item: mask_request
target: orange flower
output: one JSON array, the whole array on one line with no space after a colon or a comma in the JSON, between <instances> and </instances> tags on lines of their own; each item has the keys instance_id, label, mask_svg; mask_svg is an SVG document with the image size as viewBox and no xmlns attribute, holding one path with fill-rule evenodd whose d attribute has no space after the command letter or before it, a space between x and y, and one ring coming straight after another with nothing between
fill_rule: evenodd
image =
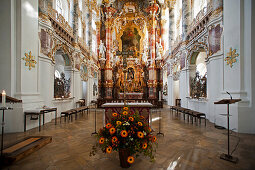
<instances>
[{"instance_id":1,"label":"orange flower","mask_svg":"<svg viewBox=\"0 0 255 170\"><path fill-rule=\"evenodd\" d=\"M127 111L128 109L128 107L124 107L123 110Z\"/></svg>"},{"instance_id":2,"label":"orange flower","mask_svg":"<svg viewBox=\"0 0 255 170\"><path fill-rule=\"evenodd\" d=\"M128 163L132 164L134 161L134 157L133 156L129 156L127 160Z\"/></svg>"},{"instance_id":3,"label":"orange flower","mask_svg":"<svg viewBox=\"0 0 255 170\"><path fill-rule=\"evenodd\" d=\"M144 134L143 133L139 131L137 134L137 135L139 138L143 138L144 136Z\"/></svg>"},{"instance_id":4,"label":"orange flower","mask_svg":"<svg viewBox=\"0 0 255 170\"><path fill-rule=\"evenodd\" d=\"M129 117L129 120L133 122L134 120L134 118L133 117Z\"/></svg>"},{"instance_id":5,"label":"orange flower","mask_svg":"<svg viewBox=\"0 0 255 170\"><path fill-rule=\"evenodd\" d=\"M153 136L152 141L155 142L156 142L157 139L156 136Z\"/></svg>"},{"instance_id":6,"label":"orange flower","mask_svg":"<svg viewBox=\"0 0 255 170\"><path fill-rule=\"evenodd\" d=\"M122 130L121 133L122 138L123 137L127 137L128 135L127 131L126 130Z\"/></svg>"},{"instance_id":7,"label":"orange flower","mask_svg":"<svg viewBox=\"0 0 255 170\"><path fill-rule=\"evenodd\" d=\"M127 115L129 113L127 111L123 111L123 115Z\"/></svg>"},{"instance_id":8,"label":"orange flower","mask_svg":"<svg viewBox=\"0 0 255 170\"><path fill-rule=\"evenodd\" d=\"M116 131L117 130L113 127L109 129L109 131L111 135L115 133Z\"/></svg>"},{"instance_id":9,"label":"orange flower","mask_svg":"<svg viewBox=\"0 0 255 170\"><path fill-rule=\"evenodd\" d=\"M149 132L151 132L151 128L149 126Z\"/></svg>"},{"instance_id":10,"label":"orange flower","mask_svg":"<svg viewBox=\"0 0 255 170\"><path fill-rule=\"evenodd\" d=\"M102 144L103 144L105 140L102 136L99 140L99 143Z\"/></svg>"},{"instance_id":11,"label":"orange flower","mask_svg":"<svg viewBox=\"0 0 255 170\"><path fill-rule=\"evenodd\" d=\"M112 143L114 143L118 141L118 139L115 135L112 139Z\"/></svg>"},{"instance_id":12,"label":"orange flower","mask_svg":"<svg viewBox=\"0 0 255 170\"><path fill-rule=\"evenodd\" d=\"M144 119L144 116L140 116L141 119Z\"/></svg>"},{"instance_id":13,"label":"orange flower","mask_svg":"<svg viewBox=\"0 0 255 170\"><path fill-rule=\"evenodd\" d=\"M120 125L119 126L123 123L120 121L116 121L116 125Z\"/></svg>"},{"instance_id":14,"label":"orange flower","mask_svg":"<svg viewBox=\"0 0 255 170\"><path fill-rule=\"evenodd\" d=\"M142 148L145 149L147 148L147 143L143 143L143 144Z\"/></svg>"},{"instance_id":15,"label":"orange flower","mask_svg":"<svg viewBox=\"0 0 255 170\"><path fill-rule=\"evenodd\" d=\"M141 126L143 125L142 122L138 122L138 125Z\"/></svg>"},{"instance_id":16,"label":"orange flower","mask_svg":"<svg viewBox=\"0 0 255 170\"><path fill-rule=\"evenodd\" d=\"M106 148L106 152L110 154L112 152L112 148L113 147L109 146Z\"/></svg>"},{"instance_id":17,"label":"orange flower","mask_svg":"<svg viewBox=\"0 0 255 170\"><path fill-rule=\"evenodd\" d=\"M107 129L111 128L112 124L111 126L111 123L107 123L106 126Z\"/></svg>"},{"instance_id":18,"label":"orange flower","mask_svg":"<svg viewBox=\"0 0 255 170\"><path fill-rule=\"evenodd\" d=\"M113 117L117 117L119 115L117 113L113 113L112 115Z\"/></svg>"}]
</instances>

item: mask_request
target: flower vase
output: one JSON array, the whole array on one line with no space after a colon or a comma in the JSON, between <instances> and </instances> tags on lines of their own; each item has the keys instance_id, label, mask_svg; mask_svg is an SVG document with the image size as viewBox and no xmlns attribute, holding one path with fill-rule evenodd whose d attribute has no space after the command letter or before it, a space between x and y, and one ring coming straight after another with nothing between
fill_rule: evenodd
<instances>
[{"instance_id":1,"label":"flower vase","mask_svg":"<svg viewBox=\"0 0 255 170\"><path fill-rule=\"evenodd\" d=\"M127 160L130 155L129 149L123 148L124 149L119 149L119 153L120 165L122 168L129 168L130 166L130 165L127 161Z\"/></svg>"}]
</instances>

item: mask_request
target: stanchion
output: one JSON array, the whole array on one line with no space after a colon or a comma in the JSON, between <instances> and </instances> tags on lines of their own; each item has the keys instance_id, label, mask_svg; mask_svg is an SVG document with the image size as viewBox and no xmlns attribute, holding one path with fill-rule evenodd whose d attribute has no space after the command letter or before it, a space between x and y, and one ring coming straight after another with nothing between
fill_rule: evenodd
<instances>
[{"instance_id":1,"label":"stanchion","mask_svg":"<svg viewBox=\"0 0 255 170\"><path fill-rule=\"evenodd\" d=\"M164 133L161 132L161 118L162 120L161 114L161 110L158 111L159 115L159 133L158 131L157 135L161 135L164 136Z\"/></svg>"},{"instance_id":2,"label":"stanchion","mask_svg":"<svg viewBox=\"0 0 255 170\"><path fill-rule=\"evenodd\" d=\"M96 131L96 103L94 103L95 105L95 119L94 117L95 123L95 130L92 134L91 132L91 136L94 135L98 134Z\"/></svg>"},{"instance_id":3,"label":"stanchion","mask_svg":"<svg viewBox=\"0 0 255 170\"><path fill-rule=\"evenodd\" d=\"M4 134L4 124L5 126L4 119L4 111L7 110L12 110L12 108L5 107L1 107L0 110L2 110L2 131L1 146L1 163L2 165L3 157L3 148Z\"/></svg>"}]
</instances>

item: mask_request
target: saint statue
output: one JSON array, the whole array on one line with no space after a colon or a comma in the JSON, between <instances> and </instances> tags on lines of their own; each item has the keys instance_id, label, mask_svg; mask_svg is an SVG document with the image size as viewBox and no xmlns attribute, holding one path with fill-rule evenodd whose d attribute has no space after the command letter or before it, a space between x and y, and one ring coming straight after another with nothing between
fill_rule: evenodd
<instances>
[{"instance_id":1,"label":"saint statue","mask_svg":"<svg viewBox=\"0 0 255 170\"><path fill-rule=\"evenodd\" d=\"M105 58L106 47L105 47L103 42L101 41L103 40L100 40L99 52L99 56L100 54L101 58Z\"/></svg>"},{"instance_id":2,"label":"saint statue","mask_svg":"<svg viewBox=\"0 0 255 170\"><path fill-rule=\"evenodd\" d=\"M161 43L156 42L156 55L158 59L161 59L161 55L160 51L162 50L162 46Z\"/></svg>"}]
</instances>

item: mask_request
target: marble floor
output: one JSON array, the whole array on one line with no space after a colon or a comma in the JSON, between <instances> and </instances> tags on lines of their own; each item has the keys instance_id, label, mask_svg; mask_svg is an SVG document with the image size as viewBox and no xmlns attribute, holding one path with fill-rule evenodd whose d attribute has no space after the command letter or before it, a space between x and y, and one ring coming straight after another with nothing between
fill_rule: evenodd
<instances>
[{"instance_id":1,"label":"marble floor","mask_svg":"<svg viewBox=\"0 0 255 170\"><path fill-rule=\"evenodd\" d=\"M255 169L255 135L241 134L233 132L231 138L231 152L240 138L240 142L233 155L239 158L239 162L236 164L219 159L221 153L227 153L227 131L216 129L212 123L207 122L206 128L203 123L199 125L192 124L182 119L170 114L169 108L164 108L162 112L162 131L165 136L158 136L158 146L156 154L156 161L152 163L146 158L142 156L138 157L129 169L170 169L221 169ZM41 169L54 170L61 170L68 169L77 170L81 169L114 170L120 169L119 162L118 153L114 152L110 155L99 152L93 157L88 156L94 143L95 144L95 137L90 135L94 130L94 114L93 110L89 115L85 114L72 122L60 124L58 119L58 124L54 126L54 120L44 125L40 133L37 128L29 130L25 133L5 134L5 145L30 135L39 135L52 136L52 143L47 145L23 159L14 163L13 165L3 168L5 169L15 169L19 170L32 169L37 170ZM153 113L153 127L155 135L158 130L158 115ZM97 120L98 130L102 125L102 111L97 110Z\"/></svg>"}]
</instances>

